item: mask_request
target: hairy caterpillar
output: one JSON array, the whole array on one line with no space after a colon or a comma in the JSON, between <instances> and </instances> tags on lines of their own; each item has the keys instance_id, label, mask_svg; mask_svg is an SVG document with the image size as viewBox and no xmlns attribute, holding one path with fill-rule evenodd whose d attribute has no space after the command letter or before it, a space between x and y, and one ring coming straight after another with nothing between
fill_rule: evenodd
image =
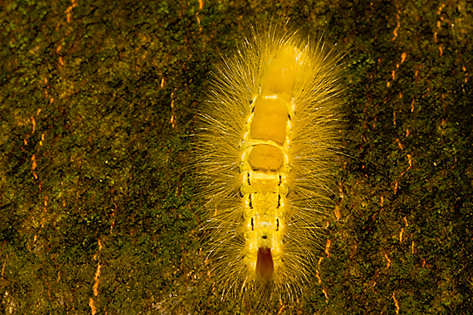
<instances>
[{"instance_id":1,"label":"hairy caterpillar","mask_svg":"<svg viewBox=\"0 0 473 315\"><path fill-rule=\"evenodd\" d=\"M338 144L339 78L338 55L326 50L321 43L312 46L299 38L297 34L272 30L256 34L241 47L233 58L226 59L216 72L208 101L200 111L199 132L196 138L197 171L201 181L201 192L206 200L210 234L210 255L213 259L215 283L223 297L248 295L255 299L264 298L268 294L291 299L302 294L304 285L311 281L316 263L316 250L320 240L319 232L330 204L330 188L333 166Z\"/></svg>"}]
</instances>

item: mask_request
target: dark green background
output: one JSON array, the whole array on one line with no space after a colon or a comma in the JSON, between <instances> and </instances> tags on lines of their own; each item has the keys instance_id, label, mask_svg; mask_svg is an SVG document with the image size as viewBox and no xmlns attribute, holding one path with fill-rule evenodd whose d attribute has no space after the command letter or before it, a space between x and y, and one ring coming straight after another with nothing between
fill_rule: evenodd
<instances>
[{"instance_id":1,"label":"dark green background","mask_svg":"<svg viewBox=\"0 0 473 315\"><path fill-rule=\"evenodd\" d=\"M195 126L195 110L204 99L212 66L220 61L220 54L230 55L254 25L282 24L289 18L289 27L315 38L322 35L345 54L344 154L340 159L340 171L336 179L339 189L333 200L338 204L326 233L331 245L319 267L321 286L315 278L313 289L298 301L268 309L262 313L307 314L473 314L472 140L473 120L473 4L466 1L265 1L206 1L201 9L198 1L3 1L0 8L0 314L215 314L250 313L237 301L220 302L209 289L213 279L201 248L205 235L201 230L204 220L191 168L191 135Z\"/></svg>"}]
</instances>

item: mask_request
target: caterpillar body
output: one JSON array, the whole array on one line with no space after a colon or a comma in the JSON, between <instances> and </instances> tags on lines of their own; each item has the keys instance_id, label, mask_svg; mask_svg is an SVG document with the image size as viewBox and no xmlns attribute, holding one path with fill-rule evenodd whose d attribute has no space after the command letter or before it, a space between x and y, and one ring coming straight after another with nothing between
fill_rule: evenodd
<instances>
[{"instance_id":1,"label":"caterpillar body","mask_svg":"<svg viewBox=\"0 0 473 315\"><path fill-rule=\"evenodd\" d=\"M210 238L210 255L214 268L215 284L222 297L247 295L260 300L268 295L293 299L303 293L304 285L313 280L318 245L324 241L319 232L326 219L327 209L332 203L330 197L334 163L338 146L338 116L340 104L338 77L340 56L326 50L321 43L312 46L300 39L296 33L287 33L272 30L267 32L257 33L242 46L233 58L228 58L216 71L208 100L200 111L199 132L196 138L197 171L201 181L201 192L205 200Z\"/></svg>"}]
</instances>

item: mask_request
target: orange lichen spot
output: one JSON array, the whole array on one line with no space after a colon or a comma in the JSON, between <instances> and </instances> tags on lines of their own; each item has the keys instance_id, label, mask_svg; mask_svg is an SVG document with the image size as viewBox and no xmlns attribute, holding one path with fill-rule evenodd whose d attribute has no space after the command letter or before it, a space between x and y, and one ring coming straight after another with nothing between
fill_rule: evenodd
<instances>
[{"instance_id":1,"label":"orange lichen spot","mask_svg":"<svg viewBox=\"0 0 473 315\"><path fill-rule=\"evenodd\" d=\"M404 149L402 143L401 142L397 137L396 139L396 143L397 143L399 148L402 150Z\"/></svg>"},{"instance_id":2,"label":"orange lichen spot","mask_svg":"<svg viewBox=\"0 0 473 315\"><path fill-rule=\"evenodd\" d=\"M33 125L32 132L33 134L35 132L36 122L35 123L35 119L32 115L31 117L32 125Z\"/></svg>"},{"instance_id":3,"label":"orange lichen spot","mask_svg":"<svg viewBox=\"0 0 473 315\"><path fill-rule=\"evenodd\" d=\"M316 270L316 277L318 281L318 284L321 285L322 281L319 275L319 270Z\"/></svg>"},{"instance_id":4,"label":"orange lichen spot","mask_svg":"<svg viewBox=\"0 0 473 315\"><path fill-rule=\"evenodd\" d=\"M328 298L328 294L326 290L327 289L324 289L322 290L326 298L326 303L328 303L329 297Z\"/></svg>"},{"instance_id":5,"label":"orange lichen spot","mask_svg":"<svg viewBox=\"0 0 473 315\"><path fill-rule=\"evenodd\" d=\"M392 296L393 298L393 300L396 308L395 312L396 310L396 314L399 314L399 305L398 301L395 296L395 295L394 291Z\"/></svg>"},{"instance_id":6,"label":"orange lichen spot","mask_svg":"<svg viewBox=\"0 0 473 315\"><path fill-rule=\"evenodd\" d=\"M331 241L330 239L327 239L325 248L325 252L328 258L329 256L330 258L330 253Z\"/></svg>"},{"instance_id":7,"label":"orange lichen spot","mask_svg":"<svg viewBox=\"0 0 473 315\"><path fill-rule=\"evenodd\" d=\"M66 14L66 19L69 24L71 21L71 12L73 8L77 7L77 2L74 0L72 0L72 5L67 8L65 12Z\"/></svg>"},{"instance_id":8,"label":"orange lichen spot","mask_svg":"<svg viewBox=\"0 0 473 315\"><path fill-rule=\"evenodd\" d=\"M37 164L35 160L35 156L34 153L31 159L32 163L31 169L33 174L33 175L35 179L38 179L38 177L36 173L35 174L35 170L37 166Z\"/></svg>"},{"instance_id":9,"label":"orange lichen spot","mask_svg":"<svg viewBox=\"0 0 473 315\"><path fill-rule=\"evenodd\" d=\"M390 266L391 260L389 258L387 254L385 254L385 257L387 261L387 265L386 268L387 270Z\"/></svg>"},{"instance_id":10,"label":"orange lichen spot","mask_svg":"<svg viewBox=\"0 0 473 315\"><path fill-rule=\"evenodd\" d=\"M341 216L340 212L340 208L337 204L337 206L335 206L334 213L336 219L338 222Z\"/></svg>"},{"instance_id":11,"label":"orange lichen spot","mask_svg":"<svg viewBox=\"0 0 473 315\"><path fill-rule=\"evenodd\" d=\"M89 300L89 306L91 309L91 314L94 315L97 313L97 310L94 304L94 301L92 297L90 297Z\"/></svg>"},{"instance_id":12,"label":"orange lichen spot","mask_svg":"<svg viewBox=\"0 0 473 315\"><path fill-rule=\"evenodd\" d=\"M405 52L404 51L401 55L401 62L402 64L405 60L407 56L407 53Z\"/></svg>"}]
</instances>

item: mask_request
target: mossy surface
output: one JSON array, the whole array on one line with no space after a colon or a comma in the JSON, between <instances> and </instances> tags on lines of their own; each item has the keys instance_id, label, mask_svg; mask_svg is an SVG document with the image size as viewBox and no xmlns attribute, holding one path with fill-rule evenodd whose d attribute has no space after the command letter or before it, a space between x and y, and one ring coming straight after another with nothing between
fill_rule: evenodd
<instances>
[{"instance_id":1,"label":"mossy surface","mask_svg":"<svg viewBox=\"0 0 473 315\"><path fill-rule=\"evenodd\" d=\"M473 153L473 5L467 1L281 1L264 3L257 1L3 1L0 22L0 314L248 314L252 308L237 301L221 302L212 292L211 266L202 250L205 237L198 188L190 167L192 138L196 109L205 98L213 64L221 61L220 55L231 55L255 25L261 27L290 20L288 26L315 40L321 35L345 54L344 148L334 200L337 204L327 229L327 246L316 269L321 280L314 278L313 294L261 313L302 314L469 314L473 308L473 172L472 167Z\"/></svg>"}]
</instances>

